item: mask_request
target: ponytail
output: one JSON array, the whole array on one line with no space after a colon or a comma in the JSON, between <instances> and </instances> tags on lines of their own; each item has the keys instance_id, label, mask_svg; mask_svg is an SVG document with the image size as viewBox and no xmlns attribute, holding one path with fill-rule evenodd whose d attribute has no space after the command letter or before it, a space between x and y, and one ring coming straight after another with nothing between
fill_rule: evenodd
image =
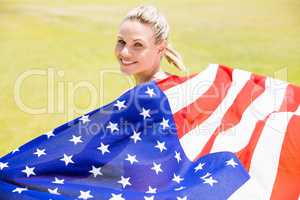
<instances>
[{"instance_id":1,"label":"ponytail","mask_svg":"<svg viewBox=\"0 0 300 200\"><path fill-rule=\"evenodd\" d=\"M177 52L175 50L168 42L166 49L165 55L164 55L167 60L170 64L172 64L180 70L183 71L187 70L186 69L186 67L183 62L181 55Z\"/></svg>"}]
</instances>

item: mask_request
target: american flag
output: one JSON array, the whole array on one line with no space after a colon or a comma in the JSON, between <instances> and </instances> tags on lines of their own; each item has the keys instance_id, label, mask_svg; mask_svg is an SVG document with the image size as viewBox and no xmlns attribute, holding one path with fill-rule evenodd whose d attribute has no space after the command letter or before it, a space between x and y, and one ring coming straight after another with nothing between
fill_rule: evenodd
<instances>
[{"instance_id":1,"label":"american flag","mask_svg":"<svg viewBox=\"0 0 300 200\"><path fill-rule=\"evenodd\" d=\"M0 159L0 199L6 200L15 199L60 199L153 200L246 199L295 199L299 198L300 172L299 130L300 126L300 89L285 82L216 64L212 64L200 73L186 77L170 76L165 79L142 84L126 92L113 102L67 123L27 143Z\"/></svg>"}]
</instances>

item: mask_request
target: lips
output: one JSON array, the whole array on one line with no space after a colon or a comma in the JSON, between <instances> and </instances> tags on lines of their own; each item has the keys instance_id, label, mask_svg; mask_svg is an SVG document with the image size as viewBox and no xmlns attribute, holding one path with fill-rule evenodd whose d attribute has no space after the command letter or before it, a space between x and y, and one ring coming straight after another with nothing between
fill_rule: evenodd
<instances>
[{"instance_id":1,"label":"lips","mask_svg":"<svg viewBox=\"0 0 300 200\"><path fill-rule=\"evenodd\" d=\"M124 59L120 59L121 63L124 65L129 65L134 64L137 62L122 60Z\"/></svg>"}]
</instances>

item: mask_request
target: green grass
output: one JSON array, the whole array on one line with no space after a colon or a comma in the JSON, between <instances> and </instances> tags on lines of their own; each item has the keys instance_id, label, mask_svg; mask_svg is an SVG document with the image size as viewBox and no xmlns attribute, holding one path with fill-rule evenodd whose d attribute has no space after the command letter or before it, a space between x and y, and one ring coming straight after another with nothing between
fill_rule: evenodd
<instances>
[{"instance_id":1,"label":"green grass","mask_svg":"<svg viewBox=\"0 0 300 200\"><path fill-rule=\"evenodd\" d=\"M40 0L6 1L0 0L0 99L0 155L4 155L29 140L63 123L113 100L132 85L128 82L128 78L117 73L118 65L113 52L118 25L128 10L133 7L139 5L142 1L126 1L116 0L112 1L80 0ZM174 46L182 55L191 72L199 72L210 63L220 63L266 75L279 78L300 85L300 15L299 10L300 4L299 0L267 0L263 1L255 0L242 1L208 0L168 1L147 1L147 4L156 5L166 16L171 26L170 40ZM41 114L32 114L22 110L16 103L14 88L18 77L26 71L34 69L46 72L50 68L55 71L54 88L54 108L53 112L46 111ZM48 85L46 76L32 76L24 80L20 92L23 102L28 106L36 108L48 107ZM74 96L70 95L70 87L79 86L88 82L95 91L91 92L83 88L78 89ZM163 61L165 69L174 73L179 73ZM64 71L64 76L58 76L58 71ZM106 70L105 77L101 77L102 70ZM65 89L62 95L58 94L61 89ZM109 70L116 73L108 73Z\"/></svg>"}]
</instances>

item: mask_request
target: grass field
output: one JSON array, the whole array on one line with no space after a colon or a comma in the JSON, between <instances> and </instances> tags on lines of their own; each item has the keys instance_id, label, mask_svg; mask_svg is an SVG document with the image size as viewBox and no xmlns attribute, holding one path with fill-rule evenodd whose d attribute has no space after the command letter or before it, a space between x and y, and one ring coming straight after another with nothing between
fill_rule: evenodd
<instances>
[{"instance_id":1,"label":"grass field","mask_svg":"<svg viewBox=\"0 0 300 200\"><path fill-rule=\"evenodd\" d=\"M118 73L118 65L113 53L118 24L129 9L143 3L156 5L166 16L171 26L170 42L182 55L191 72L199 72L210 63L219 63L282 79L300 85L300 0L248 0L244 1L236 0L227 1L223 0L156 1L86 0L18 0L0 0L0 102L0 156L4 155L29 140L63 123L113 100L125 90L132 86L132 81ZM163 65L167 71L183 75L172 68L164 60ZM24 76L28 73L37 73L34 75Z\"/></svg>"}]
</instances>

